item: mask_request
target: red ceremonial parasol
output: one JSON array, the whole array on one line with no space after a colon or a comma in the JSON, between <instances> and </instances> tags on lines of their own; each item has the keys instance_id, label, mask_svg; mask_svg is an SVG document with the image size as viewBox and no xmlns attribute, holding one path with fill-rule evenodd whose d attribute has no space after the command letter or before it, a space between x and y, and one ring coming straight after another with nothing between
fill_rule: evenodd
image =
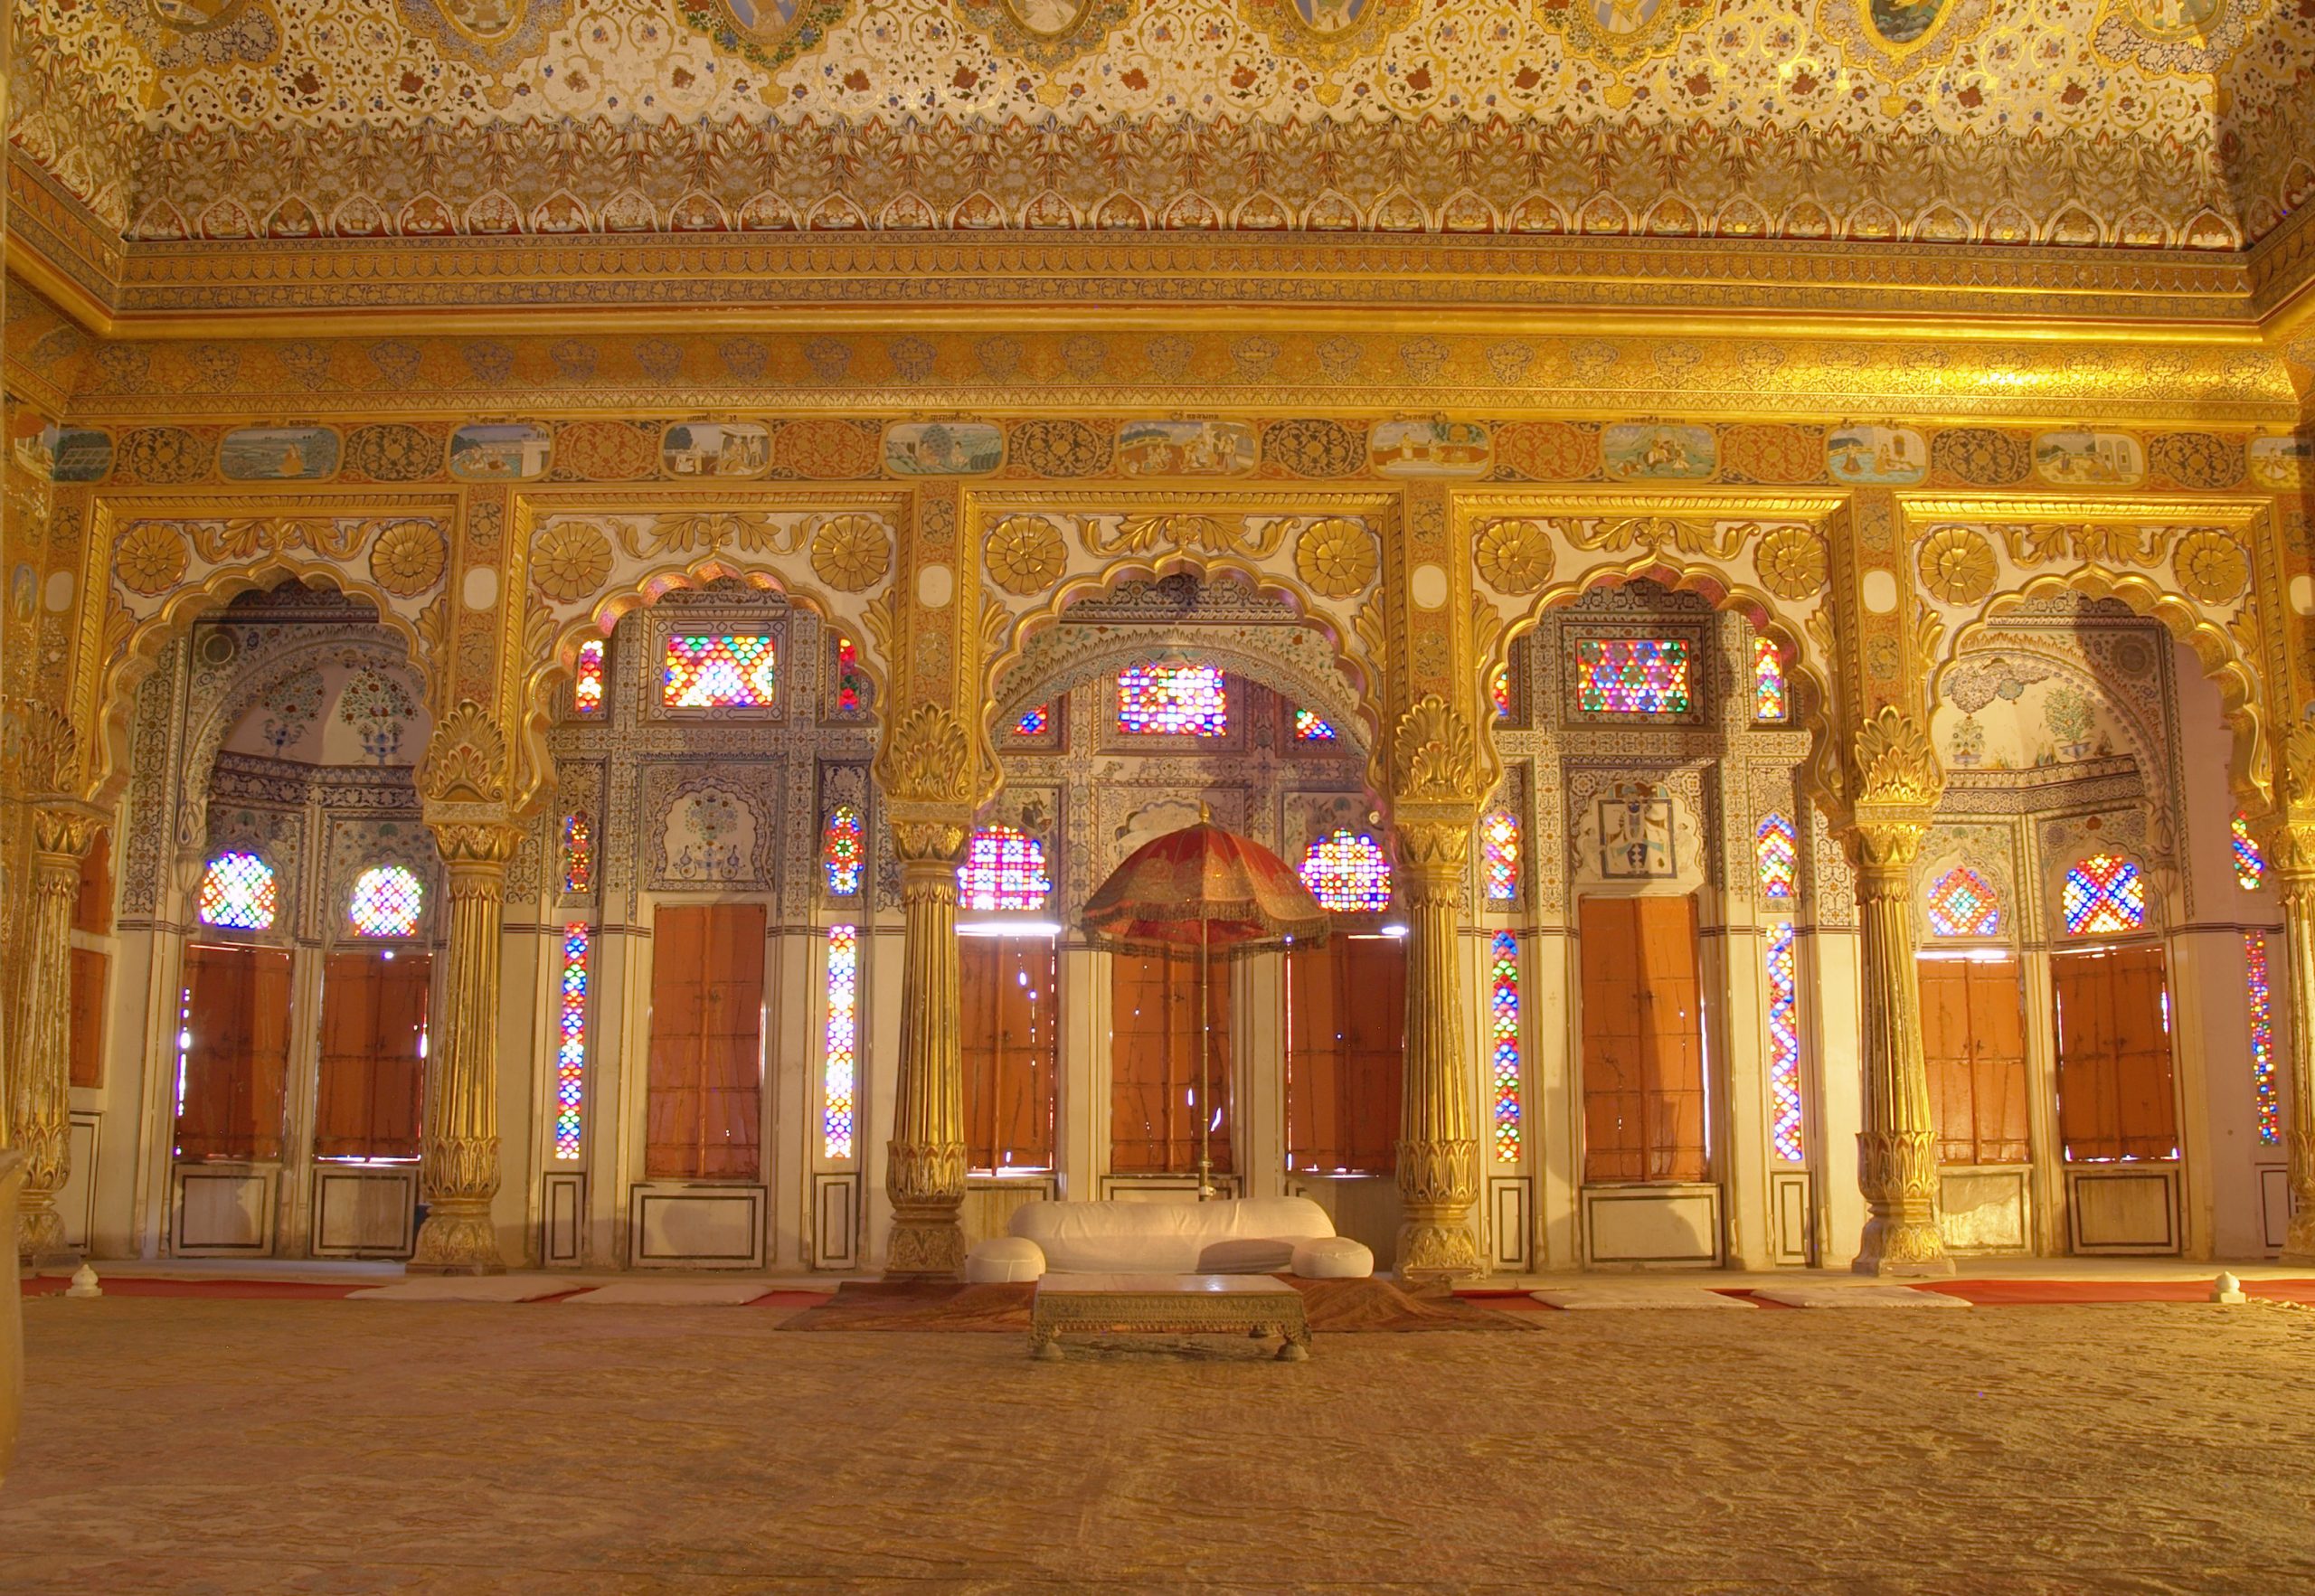
<instances>
[{"instance_id":1,"label":"red ceremonial parasol","mask_svg":"<svg viewBox=\"0 0 2315 1596\"><path fill-rule=\"evenodd\" d=\"M1091 898L1081 923L1095 945L1141 951L1195 947L1199 950L1200 1041L1198 1082L1200 1121L1200 1199L1212 1195L1208 1139L1213 1118L1208 1092L1207 968L1214 951L1238 952L1290 940L1306 944L1324 940L1328 917L1294 871L1259 844L1214 826L1203 801L1197 824L1158 837L1132 853Z\"/></svg>"}]
</instances>

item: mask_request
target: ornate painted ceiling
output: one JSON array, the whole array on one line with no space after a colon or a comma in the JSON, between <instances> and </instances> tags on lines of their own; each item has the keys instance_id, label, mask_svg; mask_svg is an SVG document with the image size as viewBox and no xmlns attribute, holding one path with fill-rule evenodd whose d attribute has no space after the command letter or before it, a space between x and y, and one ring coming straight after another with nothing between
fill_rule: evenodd
<instances>
[{"instance_id":1,"label":"ornate painted ceiling","mask_svg":"<svg viewBox=\"0 0 2315 1596\"><path fill-rule=\"evenodd\" d=\"M2315 194L2315 0L28 0L19 14L14 148L109 230L132 239L1037 228L1639 234L2242 249Z\"/></svg>"}]
</instances>

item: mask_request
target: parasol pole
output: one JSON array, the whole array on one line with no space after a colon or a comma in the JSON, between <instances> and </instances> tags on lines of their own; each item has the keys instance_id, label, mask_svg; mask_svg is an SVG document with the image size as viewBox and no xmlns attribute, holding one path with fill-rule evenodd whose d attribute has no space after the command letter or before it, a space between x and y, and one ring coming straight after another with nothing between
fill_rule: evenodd
<instances>
[{"instance_id":1,"label":"parasol pole","mask_svg":"<svg viewBox=\"0 0 2315 1596\"><path fill-rule=\"evenodd\" d=\"M1199 1090L1200 1171L1199 1200L1203 1203L1213 1195L1210 1158L1211 1105L1209 1100L1208 1065L1210 1021L1210 1003L1208 994L1208 950L1210 921L1200 914L1199 997L1200 1008Z\"/></svg>"}]
</instances>

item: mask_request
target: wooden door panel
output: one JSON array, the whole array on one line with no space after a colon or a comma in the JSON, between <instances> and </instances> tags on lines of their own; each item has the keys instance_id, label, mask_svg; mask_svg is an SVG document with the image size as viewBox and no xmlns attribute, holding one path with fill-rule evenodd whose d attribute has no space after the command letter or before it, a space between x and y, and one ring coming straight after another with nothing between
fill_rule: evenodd
<instances>
[{"instance_id":1,"label":"wooden door panel","mask_svg":"<svg viewBox=\"0 0 2315 1596\"><path fill-rule=\"evenodd\" d=\"M661 907L654 925L651 1039L647 1093L646 1174L652 1178L755 1179L759 1172L762 1015L766 911L758 903Z\"/></svg>"},{"instance_id":2,"label":"wooden door panel","mask_svg":"<svg viewBox=\"0 0 2315 1596\"><path fill-rule=\"evenodd\" d=\"M2065 1156L2074 1162L2176 1157L2178 1140L2174 1079L2165 1001L2165 969L2162 949L2151 947L2058 957L2052 961L2058 1011L2059 1128Z\"/></svg>"},{"instance_id":3,"label":"wooden door panel","mask_svg":"<svg viewBox=\"0 0 2315 1596\"><path fill-rule=\"evenodd\" d=\"M1701 1180L1707 1170L1696 906L1693 898L1583 898L1579 916L1586 1180Z\"/></svg>"},{"instance_id":4,"label":"wooden door panel","mask_svg":"<svg viewBox=\"0 0 2315 1596\"><path fill-rule=\"evenodd\" d=\"M186 949L184 980L189 997L183 1027L189 1040L183 1061L184 1077L174 1141L181 1158L278 1161L283 1154L287 1094L291 959L287 949L195 945Z\"/></svg>"}]
</instances>

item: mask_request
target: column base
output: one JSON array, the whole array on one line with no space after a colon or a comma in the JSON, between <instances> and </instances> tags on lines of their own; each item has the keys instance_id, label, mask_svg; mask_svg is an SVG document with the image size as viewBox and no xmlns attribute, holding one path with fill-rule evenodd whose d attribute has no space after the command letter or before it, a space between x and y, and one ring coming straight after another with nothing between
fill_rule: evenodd
<instances>
[{"instance_id":1,"label":"column base","mask_svg":"<svg viewBox=\"0 0 2315 1596\"><path fill-rule=\"evenodd\" d=\"M26 1203L18 1212L15 1239L18 1261L21 1267L35 1268L71 1255L60 1214L44 1200L40 1207L32 1205L31 1194L26 1194Z\"/></svg>"},{"instance_id":2,"label":"column base","mask_svg":"<svg viewBox=\"0 0 2315 1596\"><path fill-rule=\"evenodd\" d=\"M1454 1219L1410 1219L1403 1223L1398 1232L1395 1272L1402 1286L1411 1289L1443 1290L1451 1288L1456 1282L1482 1273L1475 1239L1467 1223L1460 1216Z\"/></svg>"},{"instance_id":3,"label":"column base","mask_svg":"<svg viewBox=\"0 0 2315 1596\"><path fill-rule=\"evenodd\" d=\"M2285 1240L2277 1260L2281 1263L2297 1266L2315 1266L2315 1204L2301 1207L2289 1222Z\"/></svg>"},{"instance_id":4,"label":"column base","mask_svg":"<svg viewBox=\"0 0 2315 1596\"><path fill-rule=\"evenodd\" d=\"M889 1280L956 1280L961 1278L965 1249L960 1222L953 1208L943 1214L895 1216L888 1235L884 1277Z\"/></svg>"},{"instance_id":5,"label":"column base","mask_svg":"<svg viewBox=\"0 0 2315 1596\"><path fill-rule=\"evenodd\" d=\"M1851 1267L1854 1273L1878 1278L1942 1278L1953 1276L1957 1270L1934 1223L1877 1219L1867 1220L1859 1253Z\"/></svg>"},{"instance_id":6,"label":"column base","mask_svg":"<svg viewBox=\"0 0 2315 1596\"><path fill-rule=\"evenodd\" d=\"M416 1242L415 1252L405 1267L407 1273L434 1275L488 1275L506 1272L487 1200L453 1200L433 1202Z\"/></svg>"}]
</instances>

